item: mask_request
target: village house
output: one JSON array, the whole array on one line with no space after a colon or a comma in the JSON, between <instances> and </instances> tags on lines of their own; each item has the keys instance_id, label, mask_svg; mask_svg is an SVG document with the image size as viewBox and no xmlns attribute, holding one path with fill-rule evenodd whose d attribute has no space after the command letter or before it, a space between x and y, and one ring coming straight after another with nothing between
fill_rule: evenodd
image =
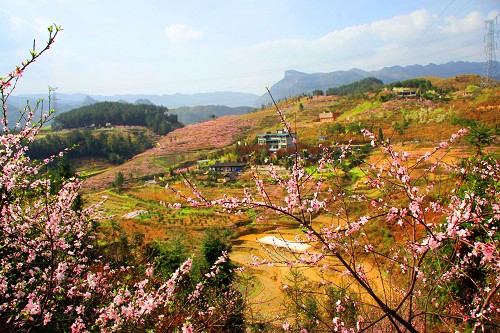
<instances>
[{"instance_id":1,"label":"village house","mask_svg":"<svg viewBox=\"0 0 500 333\"><path fill-rule=\"evenodd\" d=\"M247 164L245 163L230 162L226 162L224 163L216 163L212 165L209 166L209 170L219 172L230 173L242 171Z\"/></svg>"},{"instance_id":2,"label":"village house","mask_svg":"<svg viewBox=\"0 0 500 333\"><path fill-rule=\"evenodd\" d=\"M294 143L294 138L296 141L297 135L296 133L288 133L283 130L277 130L276 133L267 132L267 133L258 135L258 145L263 145L267 146L268 151L272 153L282 149L286 149L290 147L293 147Z\"/></svg>"},{"instance_id":3,"label":"village house","mask_svg":"<svg viewBox=\"0 0 500 333\"><path fill-rule=\"evenodd\" d=\"M335 113L328 111L324 111L326 112L319 113L319 118L320 122L334 122L336 118L340 115L339 113Z\"/></svg>"},{"instance_id":4,"label":"village house","mask_svg":"<svg viewBox=\"0 0 500 333\"><path fill-rule=\"evenodd\" d=\"M417 90L412 88L404 87L394 87L393 89L393 93L395 93L398 98L416 98L417 96Z\"/></svg>"}]
</instances>

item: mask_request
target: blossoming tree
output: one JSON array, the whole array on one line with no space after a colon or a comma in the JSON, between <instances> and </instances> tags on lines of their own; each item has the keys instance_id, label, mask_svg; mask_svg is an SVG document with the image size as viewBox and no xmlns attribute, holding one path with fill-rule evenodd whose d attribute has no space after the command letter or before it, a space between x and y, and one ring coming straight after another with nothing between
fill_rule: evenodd
<instances>
[{"instance_id":1,"label":"blossoming tree","mask_svg":"<svg viewBox=\"0 0 500 333\"><path fill-rule=\"evenodd\" d=\"M5 77L0 77L0 90L2 106L2 128L0 134L0 332L61 331L86 332L148 331L153 330L168 332L178 331L189 332L216 327L237 327L243 323L234 319L240 306L239 295L227 286L221 287L212 281L218 278L219 267L228 259L223 253L205 273L204 278L194 281L188 276L194 260L188 258L170 277L155 273L152 265L146 264L135 267L111 267L105 260L96 240L97 234L95 226L102 217L97 206L92 206L82 209L79 204L75 205L82 183L76 178L66 179L56 186L43 170L55 157L39 162L32 161L25 155L40 129L50 116L50 112L36 120L35 116L41 108L41 102L32 107L28 104L19 114L19 120L15 125L9 124L7 102L26 68L31 65L52 46L61 28L53 24L49 29L49 40L42 50L31 49L30 58ZM220 292L207 291L207 285Z\"/></svg>"},{"instance_id":2,"label":"blossoming tree","mask_svg":"<svg viewBox=\"0 0 500 333\"><path fill-rule=\"evenodd\" d=\"M245 188L241 197L210 198L204 195L188 180L188 185L194 194L186 203L192 206L219 206L223 210L240 214L247 209L260 210L260 216L273 212L286 217L302 229L303 235L297 235L297 241L311 245L310 250L299 253L290 246L269 248L267 258L254 258L253 265L286 265L292 268L309 268L323 278L320 286L302 281L299 287L283 286L289 302L295 302L296 309L282 325L282 330L309 330L353 332L364 331L388 332L459 331L491 331L500 329L500 265L498 228L500 220L499 190L500 168L497 157L477 155L464 160L454 160L448 157L453 145L457 145L467 131L461 130L429 152L419 156L396 150L389 140L380 141L370 132L363 130L374 149L379 149L378 160L361 165L362 181L346 183L345 163L354 150L351 144L323 148L323 155L315 170L306 169L298 153L289 175L280 176L272 164L266 177L254 171L255 188ZM273 184L282 187L282 199L268 191L269 175ZM274 102L283 126L291 133L291 128L284 115ZM320 214L331 217L329 222L316 223L314 218Z\"/></svg>"}]
</instances>

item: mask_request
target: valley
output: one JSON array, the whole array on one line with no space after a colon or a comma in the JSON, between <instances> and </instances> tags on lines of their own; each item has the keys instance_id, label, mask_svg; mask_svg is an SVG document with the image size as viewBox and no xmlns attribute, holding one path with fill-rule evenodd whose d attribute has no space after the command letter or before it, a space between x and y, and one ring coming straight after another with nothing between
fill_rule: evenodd
<instances>
[{"instance_id":1,"label":"valley","mask_svg":"<svg viewBox=\"0 0 500 333\"><path fill-rule=\"evenodd\" d=\"M286 166L294 150L271 156L255 143L259 133L274 132L281 127L275 106L243 115L222 117L177 129L160 138L154 146L120 165L107 167L103 172L85 177L83 195L87 203L103 202L103 208L111 217L101 225L112 238L123 237L129 241L142 240L134 246L140 247L156 240L167 240L181 236L188 241L188 252L197 254L206 228L226 228L232 232L232 250L229 256L235 264L244 268L240 278L240 288L247 297L249 315L256 321L273 321L287 303L283 287L294 279L287 261L310 255L298 253L291 256L286 249L259 242L263 237L274 236L293 241L298 236L308 243L299 223L285 216L276 215L267 209L250 208L236 214L216 206L202 207L184 202L193 193L185 178L203 195L203 200L215 200L224 196L242 198L243 187L254 188L255 176L264 179L270 200L280 202L286 195L283 188L273 183L269 169L270 163L281 167L285 180L289 171ZM357 147L370 147L370 139L362 136L358 131L364 127L394 143L394 151L406 151L413 159L431 152L460 128L459 119L482 122L492 129L498 129L500 105L499 89L489 89L470 95L458 91L446 101L419 99L391 99L385 102L380 100L380 93L355 96L334 96L296 97L280 101L277 106L299 137L297 151L311 156L318 153L317 145L337 147L350 143L359 156L355 159L349 159L351 167L325 169L311 179L316 179L322 174L324 184L333 188L339 185L364 196L375 198L381 195L366 185L368 165L383 165L387 159L382 148L368 148L363 154ZM307 265L291 265L312 288L320 288L325 281L336 286L348 286L355 282L345 276L337 260L325 257L317 269ZM328 211L344 211L344 217L329 213L311 216L311 225L320 232L322 226L337 225L360 218L364 214L374 214L367 204L350 203L348 207L339 207L333 201ZM368 236L383 248L406 236L390 227L379 225L373 229L367 229ZM463 140L437 159L442 165L451 165L474 154L474 147ZM231 161L248 163L247 170L231 176L209 170L210 163ZM374 290L382 291L385 287L380 270L370 258L363 262ZM331 123L321 123L318 114L325 111L338 113L337 119ZM412 169L412 175L417 179L426 179L426 165ZM492 144L482 147L487 154L496 154L498 150L496 133ZM123 174L125 181L120 190L112 186L117 173ZM363 290L351 289L352 293L361 301L371 303ZM446 175L439 183L441 192L453 186ZM305 159L305 165L314 175L315 159ZM404 204L404 197L393 197L393 204ZM306 197L313 193L309 186L302 194ZM87 173L85 164L80 163L79 172ZM429 214L428 218L436 221L442 216ZM131 218L124 216L134 212L144 213ZM179 210L168 205L183 202ZM255 257L267 261L255 266ZM317 244L312 252L320 252ZM173 192L184 193L180 197Z\"/></svg>"}]
</instances>

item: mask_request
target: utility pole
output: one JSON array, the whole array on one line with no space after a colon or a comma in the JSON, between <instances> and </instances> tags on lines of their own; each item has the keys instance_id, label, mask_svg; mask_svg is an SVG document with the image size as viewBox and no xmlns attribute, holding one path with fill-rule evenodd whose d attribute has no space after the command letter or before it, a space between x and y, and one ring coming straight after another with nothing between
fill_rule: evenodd
<instances>
[{"instance_id":1,"label":"utility pole","mask_svg":"<svg viewBox=\"0 0 500 333\"><path fill-rule=\"evenodd\" d=\"M486 44L485 49L485 61L483 67L483 76L481 82L481 86L484 87L494 86L499 78L495 51L497 47L495 40L495 38L498 38L498 32L495 28L497 21L498 16L494 18L496 19L486 20L486 29L487 31L484 40Z\"/></svg>"}]
</instances>

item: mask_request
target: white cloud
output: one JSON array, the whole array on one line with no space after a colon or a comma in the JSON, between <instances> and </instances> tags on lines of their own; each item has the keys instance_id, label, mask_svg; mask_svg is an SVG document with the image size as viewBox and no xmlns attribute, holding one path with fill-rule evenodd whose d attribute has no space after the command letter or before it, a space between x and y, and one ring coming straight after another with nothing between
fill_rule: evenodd
<instances>
[{"instance_id":1,"label":"white cloud","mask_svg":"<svg viewBox=\"0 0 500 333\"><path fill-rule=\"evenodd\" d=\"M454 16L450 16L445 18L444 20L446 24L440 27L441 31L447 34L458 34L471 31L476 30L484 26L484 18L479 12L475 11L470 13L465 17L461 19Z\"/></svg>"},{"instance_id":2,"label":"white cloud","mask_svg":"<svg viewBox=\"0 0 500 333\"><path fill-rule=\"evenodd\" d=\"M205 36L205 33L199 30L197 30L192 27L185 24L173 24L164 29L167 36L171 41L176 42L184 40L195 40L200 39Z\"/></svg>"},{"instance_id":3,"label":"white cloud","mask_svg":"<svg viewBox=\"0 0 500 333\"><path fill-rule=\"evenodd\" d=\"M49 5L49 0L0 0L0 27L5 33L0 35L0 66L10 69L9 65L25 58L34 38L41 47L47 39L47 27L54 21L65 28L52 50L27 72L23 87L33 78L45 91L47 84L60 86L60 90L105 92L111 90L116 94L127 88L149 90L162 93L207 91L222 90L244 90L262 93L263 88L282 78L284 70L291 69L306 72L328 72L356 67L367 70L379 69L385 66L436 63L454 60L484 61L484 20L500 14L492 0L479 0L457 4L438 14L443 5L432 5L430 0L414 1L407 7L394 6L388 11L370 11L369 4L364 12L343 11L341 7L327 19L322 16L300 14L301 22L296 22L298 15L290 5L283 9L283 22L268 20L271 8L255 6L260 11L249 16L249 6L200 6L199 12L193 12L194 6L175 1L161 7L141 3L132 10L127 6L116 7L118 20L107 17L109 25L102 29L102 17L95 13L107 14L112 6L105 1L92 0L80 1L56 0L57 7ZM225 15L234 10L236 15L223 27L212 16ZM125 27L118 25L132 17L149 18L145 23L138 19ZM127 48L131 39L137 40L139 32L142 36L140 47ZM248 16L257 23L248 32L247 20ZM154 59L158 55L167 60L158 67ZM282 28L285 21L294 25L297 29ZM269 6L283 5L280 1L271 0ZM117 61L117 50L124 51ZM202 62L198 59L201 53L205 56ZM238 17L243 11L247 17ZM170 7L177 2L179 8ZM157 40L158 31L163 38ZM380 6L390 5L382 1Z\"/></svg>"},{"instance_id":4,"label":"white cloud","mask_svg":"<svg viewBox=\"0 0 500 333\"><path fill-rule=\"evenodd\" d=\"M274 40L247 47L241 53L248 55L253 54L252 58L264 59L269 62L279 63L283 67L299 69L322 71L326 70L345 69L355 66L367 67L371 63L384 63L391 49L395 49L400 52L393 52L393 56L400 56L405 51L405 47L418 39L428 26L432 24L433 18L426 10L418 10L411 13L369 23L351 26L341 29L332 31L318 38L310 40L298 39ZM366 54L372 54L368 59Z\"/></svg>"},{"instance_id":5,"label":"white cloud","mask_svg":"<svg viewBox=\"0 0 500 333\"><path fill-rule=\"evenodd\" d=\"M367 33L372 33L384 40L391 41L398 40L402 42L418 38L418 37L426 28L432 24L432 16L425 10L418 10L409 14L396 16L390 19L376 21L369 25Z\"/></svg>"},{"instance_id":6,"label":"white cloud","mask_svg":"<svg viewBox=\"0 0 500 333\"><path fill-rule=\"evenodd\" d=\"M271 40L250 46L231 49L228 58L235 62L246 64L246 68L252 68L256 71L260 70L270 74L272 68L275 76L282 76L281 69L294 69L307 72L325 72L346 69L355 67L367 70L375 70L386 66L437 63L460 60L477 61L476 53L482 53L482 37L480 29L484 25L483 18L480 13L472 12L462 18L448 17L438 22L438 18L425 9L363 24L355 25L331 31L314 39L289 39Z\"/></svg>"}]
</instances>

